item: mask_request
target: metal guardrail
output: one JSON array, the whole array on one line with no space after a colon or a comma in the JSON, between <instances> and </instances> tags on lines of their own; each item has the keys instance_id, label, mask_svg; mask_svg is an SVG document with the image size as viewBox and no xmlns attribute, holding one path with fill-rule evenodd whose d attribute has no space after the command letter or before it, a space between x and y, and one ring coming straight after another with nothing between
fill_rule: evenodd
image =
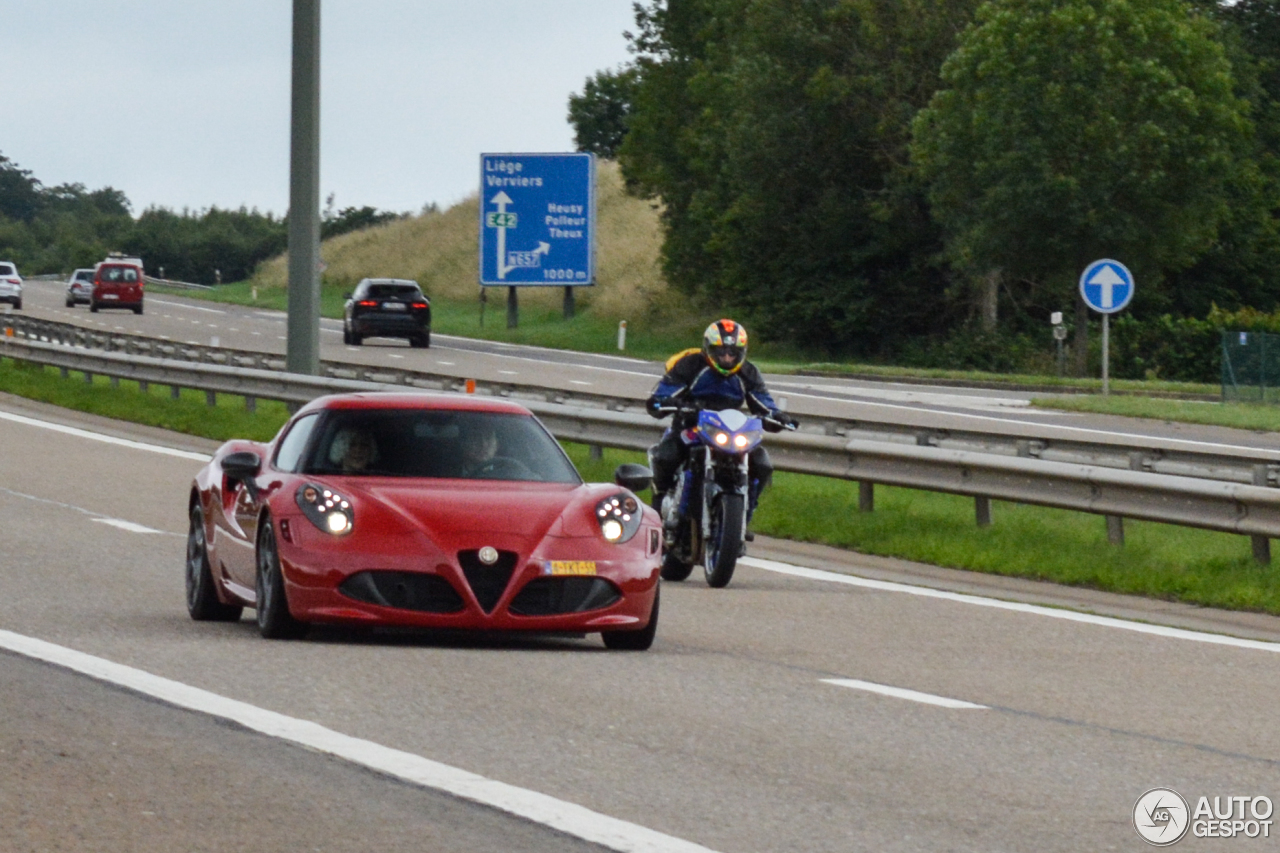
<instances>
[{"instance_id":1,"label":"metal guardrail","mask_svg":"<svg viewBox=\"0 0 1280 853\"><path fill-rule=\"evenodd\" d=\"M213 286L160 278L148 275L144 275L144 282L149 285L158 285L176 289L204 291L214 290Z\"/></svg>"},{"instance_id":2,"label":"metal guardrail","mask_svg":"<svg viewBox=\"0 0 1280 853\"><path fill-rule=\"evenodd\" d=\"M779 470L973 496L982 502L994 499L1182 525L1253 536L1257 555L1259 540L1280 536L1280 490L1259 486L1036 459L816 434L790 433L770 437L769 448L775 467ZM383 383L336 377L319 377L219 364L204 364L150 356L90 350L4 336L0 355L61 368L164 385L300 403L331 392L404 390L404 383ZM642 451L658 439L662 425L644 414L535 399L520 400L560 439ZM479 390L506 396L499 387ZM455 380L453 385L430 390L459 390Z\"/></svg>"},{"instance_id":3,"label":"metal guardrail","mask_svg":"<svg viewBox=\"0 0 1280 853\"><path fill-rule=\"evenodd\" d=\"M792 409L804 419L804 432L848 439L890 443L1069 464L1077 464L1246 484L1280 485L1280 450L1229 447L1155 436L1117 435L1076 427L1003 421L995 418L958 413L898 408L891 417L840 418L814 411L818 404L806 400ZM167 341L138 335L107 332L10 313L0 325L12 327L18 337L91 349L233 367L278 371L286 369L284 355ZM528 384L477 380L480 392L499 394L524 401L547 401L589 408L642 412L643 400ZM437 390L457 390L465 378L445 373L322 360L321 373L329 377Z\"/></svg>"}]
</instances>

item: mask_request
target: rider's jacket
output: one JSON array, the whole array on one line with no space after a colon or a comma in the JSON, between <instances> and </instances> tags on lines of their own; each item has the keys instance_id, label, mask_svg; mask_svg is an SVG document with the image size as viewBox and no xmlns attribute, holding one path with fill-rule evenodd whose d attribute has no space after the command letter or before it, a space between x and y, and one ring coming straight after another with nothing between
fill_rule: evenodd
<instances>
[{"instance_id":1,"label":"rider's jacket","mask_svg":"<svg viewBox=\"0 0 1280 853\"><path fill-rule=\"evenodd\" d=\"M747 360L736 373L725 376L711 367L700 349L693 348L676 354L667 361L665 373L646 402L649 413L655 417L665 417L657 408L673 403L676 396L698 403L699 407L718 410L746 408L756 415L776 415L779 409L768 391L758 369Z\"/></svg>"}]
</instances>

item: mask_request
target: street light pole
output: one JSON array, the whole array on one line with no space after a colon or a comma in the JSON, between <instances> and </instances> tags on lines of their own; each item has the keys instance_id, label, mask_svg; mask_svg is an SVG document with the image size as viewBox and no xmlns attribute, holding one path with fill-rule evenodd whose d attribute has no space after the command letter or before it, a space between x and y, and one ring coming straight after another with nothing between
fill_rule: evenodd
<instances>
[{"instance_id":1,"label":"street light pole","mask_svg":"<svg viewBox=\"0 0 1280 853\"><path fill-rule=\"evenodd\" d=\"M319 238L320 234L319 139L320 0L293 0L292 88L289 232L288 241L288 306L286 368L289 372L315 375L319 373L320 265Z\"/></svg>"}]
</instances>

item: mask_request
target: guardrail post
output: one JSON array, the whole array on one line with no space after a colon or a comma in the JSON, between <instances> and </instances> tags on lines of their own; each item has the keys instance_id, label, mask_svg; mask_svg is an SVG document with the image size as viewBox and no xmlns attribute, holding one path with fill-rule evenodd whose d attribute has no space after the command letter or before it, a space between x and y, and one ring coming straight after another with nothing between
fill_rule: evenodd
<instances>
[{"instance_id":1,"label":"guardrail post","mask_svg":"<svg viewBox=\"0 0 1280 853\"><path fill-rule=\"evenodd\" d=\"M216 406L216 399L217 395L215 391L210 390L206 390L206 402L209 407L213 407Z\"/></svg>"},{"instance_id":2,"label":"guardrail post","mask_svg":"<svg viewBox=\"0 0 1280 853\"><path fill-rule=\"evenodd\" d=\"M149 382L145 380L138 380L138 387L140 392L145 394L149 393Z\"/></svg>"},{"instance_id":3,"label":"guardrail post","mask_svg":"<svg viewBox=\"0 0 1280 853\"><path fill-rule=\"evenodd\" d=\"M589 447L589 458L592 460L601 460L603 457L603 449L601 445L591 444Z\"/></svg>"},{"instance_id":4,"label":"guardrail post","mask_svg":"<svg viewBox=\"0 0 1280 853\"><path fill-rule=\"evenodd\" d=\"M93 380L93 375L91 372L85 371L83 375L84 375L84 379L87 384L92 384Z\"/></svg>"},{"instance_id":5,"label":"guardrail post","mask_svg":"<svg viewBox=\"0 0 1280 853\"><path fill-rule=\"evenodd\" d=\"M252 413L256 412L256 397L247 395L244 397L245 407L246 411Z\"/></svg>"},{"instance_id":6,"label":"guardrail post","mask_svg":"<svg viewBox=\"0 0 1280 853\"><path fill-rule=\"evenodd\" d=\"M988 527L991 523L991 517L990 498L986 496L975 496L975 511L976 523L978 527Z\"/></svg>"},{"instance_id":7,"label":"guardrail post","mask_svg":"<svg viewBox=\"0 0 1280 853\"><path fill-rule=\"evenodd\" d=\"M1251 548L1253 556L1256 562L1263 565L1269 565L1271 561L1270 546L1270 541L1268 537L1260 535L1251 535ZM1253 485L1268 487L1268 465L1254 465L1252 473Z\"/></svg>"},{"instance_id":8,"label":"guardrail post","mask_svg":"<svg viewBox=\"0 0 1280 853\"><path fill-rule=\"evenodd\" d=\"M171 399L176 400L180 399L180 394L181 388L177 385L172 385L170 388L170 393Z\"/></svg>"},{"instance_id":9,"label":"guardrail post","mask_svg":"<svg viewBox=\"0 0 1280 853\"><path fill-rule=\"evenodd\" d=\"M1119 546L1124 544L1124 520L1122 516L1107 515L1105 516L1107 531L1107 537L1110 544Z\"/></svg>"},{"instance_id":10,"label":"guardrail post","mask_svg":"<svg viewBox=\"0 0 1280 853\"><path fill-rule=\"evenodd\" d=\"M874 511L874 493L875 483L868 481L859 481L859 512L864 513L870 513Z\"/></svg>"},{"instance_id":11,"label":"guardrail post","mask_svg":"<svg viewBox=\"0 0 1280 853\"><path fill-rule=\"evenodd\" d=\"M60 372L61 378L65 379L69 378L70 370L66 367L61 367Z\"/></svg>"},{"instance_id":12,"label":"guardrail post","mask_svg":"<svg viewBox=\"0 0 1280 853\"><path fill-rule=\"evenodd\" d=\"M110 384L112 388L118 389L120 385L120 378L117 376L110 376Z\"/></svg>"}]
</instances>

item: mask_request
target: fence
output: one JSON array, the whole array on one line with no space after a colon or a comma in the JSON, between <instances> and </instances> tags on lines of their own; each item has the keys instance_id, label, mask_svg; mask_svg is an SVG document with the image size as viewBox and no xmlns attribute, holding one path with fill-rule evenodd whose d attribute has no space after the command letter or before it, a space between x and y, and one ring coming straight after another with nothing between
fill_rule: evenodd
<instances>
[{"instance_id":1,"label":"fence","mask_svg":"<svg viewBox=\"0 0 1280 853\"><path fill-rule=\"evenodd\" d=\"M1231 332L1223 331L1222 336L1222 397L1224 401L1260 403L1280 402L1280 335L1261 332Z\"/></svg>"}]
</instances>

